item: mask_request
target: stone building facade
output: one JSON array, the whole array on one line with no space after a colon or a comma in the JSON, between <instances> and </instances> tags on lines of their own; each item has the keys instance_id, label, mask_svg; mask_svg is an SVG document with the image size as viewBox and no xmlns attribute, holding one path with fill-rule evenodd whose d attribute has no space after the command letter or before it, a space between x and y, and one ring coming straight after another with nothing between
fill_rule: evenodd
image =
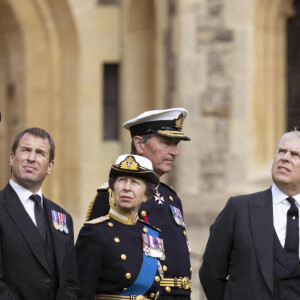
<instances>
[{"instance_id":1,"label":"stone building facade","mask_svg":"<svg viewBox=\"0 0 300 300\"><path fill-rule=\"evenodd\" d=\"M118 155L130 151L129 133L120 128L123 122L146 110L185 106L189 113L183 129L192 137L192 142L182 142L179 147L180 154L175 164L174 171L162 179L174 187L183 200L185 217L192 246L193 281L194 287L192 299L204 299L197 274L201 261L210 225L230 195L256 191L270 186L270 168L279 137L287 128L288 115L287 111L288 103L287 25L290 19L299 17L292 0L53 0L0 0L0 107L2 114L0 129L0 183L3 187L10 175L8 157L13 136L24 127L38 126L47 129L56 141L57 149L54 172L46 181L44 193L59 203L72 213L77 234L84 220L86 210L99 185L106 181L110 166Z\"/></svg>"}]
</instances>

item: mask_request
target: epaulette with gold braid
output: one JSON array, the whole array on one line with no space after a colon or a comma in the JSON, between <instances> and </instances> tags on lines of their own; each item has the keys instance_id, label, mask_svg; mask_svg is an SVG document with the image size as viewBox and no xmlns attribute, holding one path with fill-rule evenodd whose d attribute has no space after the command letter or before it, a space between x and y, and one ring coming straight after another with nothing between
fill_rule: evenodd
<instances>
[{"instance_id":1,"label":"epaulette with gold braid","mask_svg":"<svg viewBox=\"0 0 300 300\"><path fill-rule=\"evenodd\" d=\"M94 225L100 223L101 223L111 218L107 215L106 216L102 216L86 222L85 221L84 225L90 224Z\"/></svg>"}]
</instances>

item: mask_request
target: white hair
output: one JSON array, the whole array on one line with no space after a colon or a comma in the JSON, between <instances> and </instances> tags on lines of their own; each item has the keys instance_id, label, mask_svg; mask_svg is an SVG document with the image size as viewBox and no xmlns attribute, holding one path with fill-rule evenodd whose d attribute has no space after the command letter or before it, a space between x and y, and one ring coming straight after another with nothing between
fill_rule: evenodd
<instances>
[{"instance_id":1,"label":"white hair","mask_svg":"<svg viewBox=\"0 0 300 300\"><path fill-rule=\"evenodd\" d=\"M300 131L299 131L295 129L294 131L290 131L285 133L281 138L279 144L278 148L279 147L281 147L281 146L285 140L292 138L299 138L300 140Z\"/></svg>"}]
</instances>

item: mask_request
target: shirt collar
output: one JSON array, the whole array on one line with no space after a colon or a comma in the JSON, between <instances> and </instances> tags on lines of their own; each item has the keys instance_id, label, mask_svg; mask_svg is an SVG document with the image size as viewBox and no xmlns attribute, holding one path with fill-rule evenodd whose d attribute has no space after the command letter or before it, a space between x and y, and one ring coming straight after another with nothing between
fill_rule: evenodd
<instances>
[{"instance_id":1,"label":"shirt collar","mask_svg":"<svg viewBox=\"0 0 300 300\"><path fill-rule=\"evenodd\" d=\"M28 190L16 183L15 183L11 178L9 182L11 186L17 194L22 204L24 205L24 202L33 194L32 192ZM41 202L43 205L43 200L41 187L37 193L34 193L38 195L42 198Z\"/></svg>"},{"instance_id":2,"label":"shirt collar","mask_svg":"<svg viewBox=\"0 0 300 300\"><path fill-rule=\"evenodd\" d=\"M289 203L286 199L286 198L290 197L284 193L273 183L272 188L271 187L272 194L273 204L278 204L282 202L286 204L290 204ZM296 200L296 201L299 207L300 207L300 194L298 194L292 197Z\"/></svg>"}]
</instances>

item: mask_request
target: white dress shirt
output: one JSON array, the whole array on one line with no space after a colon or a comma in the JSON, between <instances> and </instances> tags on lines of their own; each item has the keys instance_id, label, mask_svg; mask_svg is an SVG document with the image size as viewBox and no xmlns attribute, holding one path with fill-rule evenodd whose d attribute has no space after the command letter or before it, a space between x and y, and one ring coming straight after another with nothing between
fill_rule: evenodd
<instances>
[{"instance_id":1,"label":"white dress shirt","mask_svg":"<svg viewBox=\"0 0 300 300\"><path fill-rule=\"evenodd\" d=\"M17 194L20 200L26 211L36 226L36 220L34 210L34 205L35 205L34 201L29 198L33 193L32 192L17 184L16 184L11 178L9 182L11 186ZM40 196L41 198L41 204L43 207L43 200L41 188L40 189L36 194Z\"/></svg>"},{"instance_id":2,"label":"white dress shirt","mask_svg":"<svg viewBox=\"0 0 300 300\"><path fill-rule=\"evenodd\" d=\"M280 190L278 188L275 184L273 184L271 189L272 193L273 205L273 221L274 227L280 242L284 249L286 234L287 216L287 212L289 209L291 205L286 198L290 197L289 196L285 194ZM300 205L300 194L294 196L292 197L296 200L295 202L298 209L299 209ZM299 248L299 258L300 256L300 246Z\"/></svg>"}]
</instances>

